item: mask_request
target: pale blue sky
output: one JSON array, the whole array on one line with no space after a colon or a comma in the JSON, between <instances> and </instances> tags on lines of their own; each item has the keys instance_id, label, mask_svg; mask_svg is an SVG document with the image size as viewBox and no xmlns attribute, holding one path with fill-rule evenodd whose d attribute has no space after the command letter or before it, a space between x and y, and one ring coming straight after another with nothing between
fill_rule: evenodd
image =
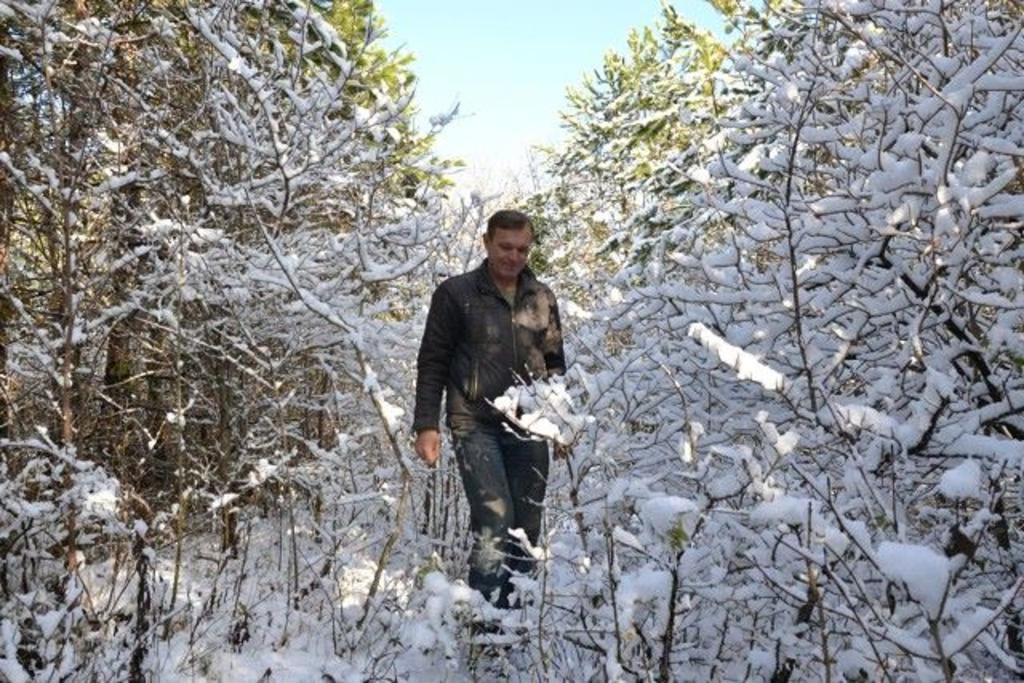
<instances>
[{"instance_id":1,"label":"pale blue sky","mask_svg":"<svg viewBox=\"0 0 1024 683\"><path fill-rule=\"evenodd\" d=\"M525 166L525 152L531 144L555 142L560 136L558 111L564 107L566 86L579 84L584 74L600 66L607 49L624 50L629 28L652 24L660 15L660 0L519 0L515 2L496 2L492 0L376 0L378 12L384 17L388 30L387 46L399 47L415 56L413 68L419 79L417 94L422 129L430 115L439 113L460 102L460 115L441 135L436 149L443 155L465 158L471 175L522 171ZM677 1L672 3L681 14L703 26L720 29L721 21L704 1Z\"/></svg>"}]
</instances>

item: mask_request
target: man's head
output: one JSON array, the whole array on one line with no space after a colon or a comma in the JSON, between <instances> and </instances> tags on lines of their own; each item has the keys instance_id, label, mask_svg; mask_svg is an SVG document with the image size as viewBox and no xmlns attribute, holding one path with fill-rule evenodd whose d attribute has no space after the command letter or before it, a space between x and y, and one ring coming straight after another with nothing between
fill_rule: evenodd
<instances>
[{"instance_id":1,"label":"man's head","mask_svg":"<svg viewBox=\"0 0 1024 683\"><path fill-rule=\"evenodd\" d=\"M497 230L519 230L528 229L532 232L532 223L529 217L524 213L514 210L499 210L488 219L485 239L492 238Z\"/></svg>"},{"instance_id":2,"label":"man's head","mask_svg":"<svg viewBox=\"0 0 1024 683\"><path fill-rule=\"evenodd\" d=\"M486 233L483 240L488 259L489 270L492 277L499 286L508 287L514 284L520 273L524 269L533 239L532 223L526 214L512 210L501 210L492 215L488 220Z\"/></svg>"}]
</instances>

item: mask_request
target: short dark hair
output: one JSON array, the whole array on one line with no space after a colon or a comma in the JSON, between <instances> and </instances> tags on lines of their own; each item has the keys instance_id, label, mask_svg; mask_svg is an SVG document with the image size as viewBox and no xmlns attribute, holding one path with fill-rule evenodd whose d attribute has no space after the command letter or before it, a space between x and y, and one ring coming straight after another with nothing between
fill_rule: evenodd
<instances>
[{"instance_id":1,"label":"short dark hair","mask_svg":"<svg viewBox=\"0 0 1024 683\"><path fill-rule=\"evenodd\" d=\"M492 239L496 230L501 229L518 230L526 228L533 229L532 222L526 214L516 210L506 210L498 210L487 220L486 238Z\"/></svg>"}]
</instances>

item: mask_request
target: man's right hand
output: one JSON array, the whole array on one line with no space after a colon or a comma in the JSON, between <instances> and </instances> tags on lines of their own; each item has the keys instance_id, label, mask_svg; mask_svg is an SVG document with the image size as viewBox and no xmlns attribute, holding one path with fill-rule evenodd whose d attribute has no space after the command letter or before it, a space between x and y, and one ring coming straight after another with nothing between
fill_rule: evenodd
<instances>
[{"instance_id":1,"label":"man's right hand","mask_svg":"<svg viewBox=\"0 0 1024 683\"><path fill-rule=\"evenodd\" d=\"M415 449L417 454L424 462L428 467L433 467L438 459L440 454L440 432L435 429L424 429L417 434L415 445Z\"/></svg>"}]
</instances>

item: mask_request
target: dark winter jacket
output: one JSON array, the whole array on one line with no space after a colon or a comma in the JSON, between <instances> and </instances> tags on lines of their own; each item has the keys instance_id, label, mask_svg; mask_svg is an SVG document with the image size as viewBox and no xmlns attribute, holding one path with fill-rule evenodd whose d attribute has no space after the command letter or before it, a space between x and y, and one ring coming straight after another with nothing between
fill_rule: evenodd
<instances>
[{"instance_id":1,"label":"dark winter jacket","mask_svg":"<svg viewBox=\"0 0 1024 683\"><path fill-rule=\"evenodd\" d=\"M444 281L433 294L418 358L416 403L413 427L415 431L438 427L442 391L446 392L446 407L449 426L456 428L501 421L500 414L488 403L520 380L525 383L566 371L559 313L554 295L548 287L538 281L528 268L521 272L512 309L491 280L486 259L479 268Z\"/></svg>"}]
</instances>

